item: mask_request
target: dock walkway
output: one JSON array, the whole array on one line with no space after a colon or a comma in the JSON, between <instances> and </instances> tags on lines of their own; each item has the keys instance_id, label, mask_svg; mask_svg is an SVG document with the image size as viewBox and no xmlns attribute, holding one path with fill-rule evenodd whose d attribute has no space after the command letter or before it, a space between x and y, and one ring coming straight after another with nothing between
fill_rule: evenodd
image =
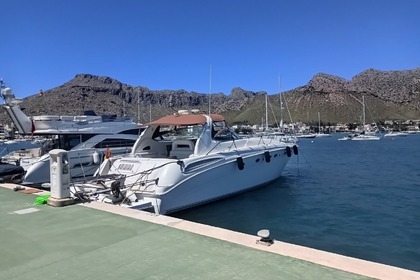
<instances>
[{"instance_id":1,"label":"dock walkway","mask_svg":"<svg viewBox=\"0 0 420 280\"><path fill-rule=\"evenodd\" d=\"M3 183L0 187L0 232L1 240L0 279L26 280L53 279L176 279L350 279L420 279L420 273L384 265L373 263L276 241L272 246L256 244L257 236L248 235L165 216L157 216L144 212L96 202L60 207L34 204L36 195L12 191L13 185Z\"/></svg>"}]
</instances>

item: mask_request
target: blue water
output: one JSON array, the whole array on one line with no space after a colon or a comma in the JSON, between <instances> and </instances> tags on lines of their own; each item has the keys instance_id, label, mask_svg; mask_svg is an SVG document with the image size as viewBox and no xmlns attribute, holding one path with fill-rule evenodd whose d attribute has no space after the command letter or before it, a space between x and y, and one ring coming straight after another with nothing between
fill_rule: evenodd
<instances>
[{"instance_id":1,"label":"blue water","mask_svg":"<svg viewBox=\"0 0 420 280\"><path fill-rule=\"evenodd\" d=\"M199 207L173 214L175 217L255 235L259 229L269 229L272 238L282 241L409 269L420 271L420 134L392 139L384 138L378 141L336 141L343 134L330 137L300 140L299 144L300 150L299 157L292 157L280 179L262 188Z\"/></svg>"}]
</instances>

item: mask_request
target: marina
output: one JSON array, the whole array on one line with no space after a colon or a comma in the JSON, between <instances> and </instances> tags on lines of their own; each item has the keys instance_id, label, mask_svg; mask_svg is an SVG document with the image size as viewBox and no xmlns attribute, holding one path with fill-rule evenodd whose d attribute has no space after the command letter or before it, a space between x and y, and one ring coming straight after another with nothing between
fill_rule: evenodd
<instances>
[{"instance_id":1,"label":"marina","mask_svg":"<svg viewBox=\"0 0 420 280\"><path fill-rule=\"evenodd\" d=\"M365 1L362 6L356 1L128 1L75 1L52 5L47 1L2 1L2 62L0 66L0 226L1 245L0 280L81 279L93 280L122 279L245 279L349 279L420 280L420 59L418 34L420 1Z\"/></svg>"},{"instance_id":2,"label":"marina","mask_svg":"<svg viewBox=\"0 0 420 280\"><path fill-rule=\"evenodd\" d=\"M127 119L120 123L93 115L79 116L46 116L28 117L21 111L13 94L6 88L1 91L9 114L22 134L32 134L38 136L55 135L58 141L52 143L54 149L36 159L36 150L31 157L29 149L7 154L7 159L17 165L27 163L22 185L5 184L1 186L23 194L51 194L47 204L73 209L82 206L185 231L285 257L312 263L309 269L326 273L327 277L345 279L356 279L360 276L381 279L418 279L419 264L418 245L419 223L412 214L419 211L418 206L412 202L419 179L402 175L415 173L416 148L408 155L400 153L404 148L415 147L420 135L415 133L379 135L364 131L350 135L318 133L301 137L267 130L259 136L240 136L227 126L223 116L202 114L195 110L183 110L146 124L141 136L137 124ZM49 206L36 206L13 211L8 214L31 215ZM393 187L389 182L401 183L406 193L386 193ZM121 133L128 130L130 145L121 146ZM112 146L112 154L108 145L116 141L120 142L121 152ZM393 204L399 194L400 198L398 209ZM298 275L295 279L303 279L299 271L293 271ZM271 267L271 259L262 265ZM381 140L367 143L360 140ZM384 206L381 212L377 211L379 205ZM61 207L50 207L58 212ZM107 127L108 122L113 124L112 129ZM389 177L393 173L403 176ZM86 182L96 172L94 179ZM223 277L230 274L224 270ZM63 188L58 191L53 185Z\"/></svg>"}]
</instances>

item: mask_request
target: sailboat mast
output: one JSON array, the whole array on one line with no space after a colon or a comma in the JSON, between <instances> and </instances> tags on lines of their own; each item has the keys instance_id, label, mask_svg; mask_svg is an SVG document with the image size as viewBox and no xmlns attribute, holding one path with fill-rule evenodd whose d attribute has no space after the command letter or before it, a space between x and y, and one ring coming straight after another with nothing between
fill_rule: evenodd
<instances>
[{"instance_id":1,"label":"sailboat mast","mask_svg":"<svg viewBox=\"0 0 420 280\"><path fill-rule=\"evenodd\" d=\"M365 130L365 124L366 126L365 121L365 105L364 94L362 97L363 112L363 130Z\"/></svg>"},{"instance_id":2,"label":"sailboat mast","mask_svg":"<svg viewBox=\"0 0 420 280\"><path fill-rule=\"evenodd\" d=\"M137 95L137 122L138 124L142 123L140 121L140 93L138 90Z\"/></svg>"},{"instance_id":3,"label":"sailboat mast","mask_svg":"<svg viewBox=\"0 0 420 280\"><path fill-rule=\"evenodd\" d=\"M210 63L210 76L209 81L210 79L209 84L209 107L208 112L209 110L209 117L211 113L211 102L212 86L212 66Z\"/></svg>"},{"instance_id":4,"label":"sailboat mast","mask_svg":"<svg viewBox=\"0 0 420 280\"><path fill-rule=\"evenodd\" d=\"M320 117L320 112L318 112L318 122L319 120L318 133L322 132L321 131Z\"/></svg>"},{"instance_id":5,"label":"sailboat mast","mask_svg":"<svg viewBox=\"0 0 420 280\"><path fill-rule=\"evenodd\" d=\"M283 104L281 90L281 78L279 75L278 79L279 77L279 91L280 107L280 130L282 133L283 129Z\"/></svg>"},{"instance_id":6,"label":"sailboat mast","mask_svg":"<svg viewBox=\"0 0 420 280\"><path fill-rule=\"evenodd\" d=\"M265 127L267 131L268 129L268 103L267 105L268 101L268 93L266 93L265 98L266 98L265 101L266 101L265 104L265 115L266 121L266 125Z\"/></svg>"}]
</instances>

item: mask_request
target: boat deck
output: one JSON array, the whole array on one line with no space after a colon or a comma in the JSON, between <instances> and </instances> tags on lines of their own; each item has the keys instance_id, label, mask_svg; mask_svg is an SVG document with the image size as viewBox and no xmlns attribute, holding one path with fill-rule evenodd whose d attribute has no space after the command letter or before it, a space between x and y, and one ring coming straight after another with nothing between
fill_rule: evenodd
<instances>
[{"instance_id":1,"label":"boat deck","mask_svg":"<svg viewBox=\"0 0 420 280\"><path fill-rule=\"evenodd\" d=\"M45 279L224 279L366 279L370 278L389 279L420 279L420 273L403 269L342 256L321 251L276 241L270 246L257 244L258 237L195 223L162 215L158 216L149 213L96 202L54 208L46 205L34 205L36 195L45 194L29 188L17 192L10 190L17 185L9 184L0 184L0 229L2 257L0 263L0 279L30 280Z\"/></svg>"}]
</instances>

